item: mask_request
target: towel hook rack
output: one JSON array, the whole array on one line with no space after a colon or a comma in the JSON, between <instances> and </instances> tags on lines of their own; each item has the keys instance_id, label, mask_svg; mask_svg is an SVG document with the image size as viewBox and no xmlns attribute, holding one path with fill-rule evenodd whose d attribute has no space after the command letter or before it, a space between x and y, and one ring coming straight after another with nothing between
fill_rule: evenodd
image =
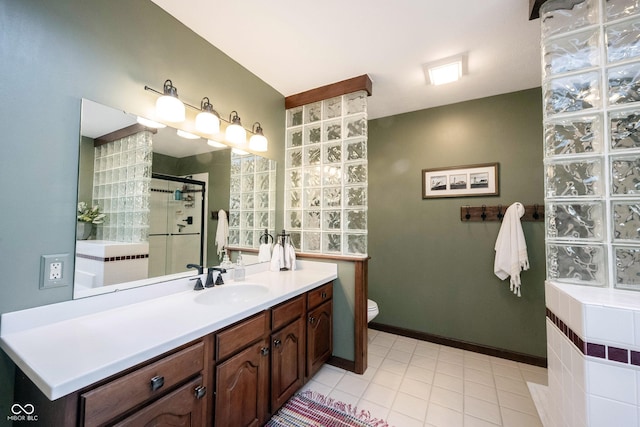
<instances>
[{"instance_id":1,"label":"towel hook rack","mask_svg":"<svg viewBox=\"0 0 640 427\"><path fill-rule=\"evenodd\" d=\"M460 220L464 222L498 222L505 219L508 205L497 204L495 205L486 205L478 206L460 205ZM524 205L525 212L520 221L544 221L545 217L545 211L544 204L540 203L536 204Z\"/></svg>"}]
</instances>

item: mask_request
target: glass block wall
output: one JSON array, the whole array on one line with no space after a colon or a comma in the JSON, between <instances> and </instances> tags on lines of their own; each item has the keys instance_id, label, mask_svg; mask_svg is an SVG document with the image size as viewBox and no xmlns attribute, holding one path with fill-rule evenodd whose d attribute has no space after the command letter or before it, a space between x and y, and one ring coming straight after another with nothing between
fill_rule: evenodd
<instances>
[{"instance_id":1,"label":"glass block wall","mask_svg":"<svg viewBox=\"0 0 640 427\"><path fill-rule=\"evenodd\" d=\"M231 159L229 230L229 245L253 248L258 248L260 243L260 237L267 228L270 234L275 237L276 161L254 155L239 155L232 152Z\"/></svg>"},{"instance_id":2,"label":"glass block wall","mask_svg":"<svg viewBox=\"0 0 640 427\"><path fill-rule=\"evenodd\" d=\"M364 90L287 110L286 121L285 200L285 227L295 248L303 252L348 255L367 255L367 94Z\"/></svg>"},{"instance_id":3,"label":"glass block wall","mask_svg":"<svg viewBox=\"0 0 640 427\"><path fill-rule=\"evenodd\" d=\"M560 282L640 290L640 9L638 0L603 0L565 1L548 0L541 9L544 124L544 138L547 257L547 278Z\"/></svg>"},{"instance_id":4,"label":"glass block wall","mask_svg":"<svg viewBox=\"0 0 640 427\"><path fill-rule=\"evenodd\" d=\"M96 232L96 239L123 242L143 242L148 241L149 220L149 198L152 163L152 134L148 131L142 131L130 136L101 145L95 148L94 160L93 205L98 205L106 215L104 224L98 226Z\"/></svg>"}]
</instances>

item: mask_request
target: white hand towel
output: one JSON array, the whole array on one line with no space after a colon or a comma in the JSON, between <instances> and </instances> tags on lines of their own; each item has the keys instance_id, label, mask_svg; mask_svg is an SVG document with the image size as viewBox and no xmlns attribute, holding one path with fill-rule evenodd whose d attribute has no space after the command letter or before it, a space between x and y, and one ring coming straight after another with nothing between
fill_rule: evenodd
<instances>
[{"instance_id":1,"label":"white hand towel","mask_svg":"<svg viewBox=\"0 0 640 427\"><path fill-rule=\"evenodd\" d=\"M229 231L229 227L226 212L223 210L219 210L218 215L218 223L216 233L215 243L217 247L217 253L219 258L221 258L223 254L228 241Z\"/></svg>"},{"instance_id":2,"label":"white hand towel","mask_svg":"<svg viewBox=\"0 0 640 427\"><path fill-rule=\"evenodd\" d=\"M521 203L517 202L509 207L505 213L495 246L496 254L494 264L494 272L502 281L511 275L510 288L517 296L521 297L520 284L521 286L520 272L529 269L528 254L525 239L520 220L525 211L524 207Z\"/></svg>"},{"instance_id":3,"label":"white hand towel","mask_svg":"<svg viewBox=\"0 0 640 427\"><path fill-rule=\"evenodd\" d=\"M287 244L286 247L286 252L285 256L287 260L288 268L291 270L296 270L296 260L295 249L292 244Z\"/></svg>"},{"instance_id":4,"label":"white hand towel","mask_svg":"<svg viewBox=\"0 0 640 427\"><path fill-rule=\"evenodd\" d=\"M271 261L271 244L267 243L262 243L259 248L258 261L259 263Z\"/></svg>"},{"instance_id":5,"label":"white hand towel","mask_svg":"<svg viewBox=\"0 0 640 427\"><path fill-rule=\"evenodd\" d=\"M284 266L284 253L282 245L278 242L274 247L271 259L270 268L271 271L276 271L276 272L280 271L281 267Z\"/></svg>"}]
</instances>

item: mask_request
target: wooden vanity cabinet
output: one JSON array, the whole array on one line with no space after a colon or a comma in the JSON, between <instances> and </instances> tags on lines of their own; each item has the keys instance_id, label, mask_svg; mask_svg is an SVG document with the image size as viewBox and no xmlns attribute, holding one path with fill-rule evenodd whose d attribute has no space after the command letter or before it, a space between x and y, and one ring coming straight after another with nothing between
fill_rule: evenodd
<instances>
[{"instance_id":1,"label":"wooden vanity cabinet","mask_svg":"<svg viewBox=\"0 0 640 427\"><path fill-rule=\"evenodd\" d=\"M273 332L271 336L271 414L278 410L297 390L303 386L305 379L305 359L306 349L304 317L306 310L306 297L302 295L272 308L272 326Z\"/></svg>"},{"instance_id":2,"label":"wooden vanity cabinet","mask_svg":"<svg viewBox=\"0 0 640 427\"><path fill-rule=\"evenodd\" d=\"M307 300L308 308L306 330L307 339L306 358L306 380L312 377L331 356L333 349L333 317L332 294L333 288L332 283L329 283L307 293Z\"/></svg>"},{"instance_id":3,"label":"wooden vanity cabinet","mask_svg":"<svg viewBox=\"0 0 640 427\"><path fill-rule=\"evenodd\" d=\"M215 400L214 423L216 427L247 427L261 426L267 421L269 410L269 343L270 323L269 312L265 311L231 326L216 334Z\"/></svg>"},{"instance_id":4,"label":"wooden vanity cabinet","mask_svg":"<svg viewBox=\"0 0 640 427\"><path fill-rule=\"evenodd\" d=\"M122 425L141 425L131 421L140 419L155 420L169 419L181 421L179 425L199 427L204 419L206 388L202 375L205 362L205 343L200 341L177 352L165 356L156 361L140 367L120 377L92 389L80 393L81 426L89 427L106 425L127 416Z\"/></svg>"}]
</instances>

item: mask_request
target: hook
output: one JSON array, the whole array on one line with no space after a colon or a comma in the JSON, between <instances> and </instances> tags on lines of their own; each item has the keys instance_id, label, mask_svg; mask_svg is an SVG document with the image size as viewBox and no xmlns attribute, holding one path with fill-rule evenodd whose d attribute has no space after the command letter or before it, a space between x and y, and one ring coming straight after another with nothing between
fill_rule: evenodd
<instances>
[{"instance_id":1,"label":"hook","mask_svg":"<svg viewBox=\"0 0 640 427\"><path fill-rule=\"evenodd\" d=\"M499 204L498 207L498 212L497 216L499 220L502 220L504 216L504 214L502 212L502 208L503 208L501 204Z\"/></svg>"},{"instance_id":2,"label":"hook","mask_svg":"<svg viewBox=\"0 0 640 427\"><path fill-rule=\"evenodd\" d=\"M487 216L486 213L486 205L482 205L482 212L481 217L484 222Z\"/></svg>"},{"instance_id":3,"label":"hook","mask_svg":"<svg viewBox=\"0 0 640 427\"><path fill-rule=\"evenodd\" d=\"M539 205L538 204L534 204L534 209L533 218L537 220L538 220L540 216L538 212Z\"/></svg>"},{"instance_id":4,"label":"hook","mask_svg":"<svg viewBox=\"0 0 640 427\"><path fill-rule=\"evenodd\" d=\"M466 207L466 213L465 217L467 221L468 220L471 218L470 210L470 206L468 204Z\"/></svg>"}]
</instances>

